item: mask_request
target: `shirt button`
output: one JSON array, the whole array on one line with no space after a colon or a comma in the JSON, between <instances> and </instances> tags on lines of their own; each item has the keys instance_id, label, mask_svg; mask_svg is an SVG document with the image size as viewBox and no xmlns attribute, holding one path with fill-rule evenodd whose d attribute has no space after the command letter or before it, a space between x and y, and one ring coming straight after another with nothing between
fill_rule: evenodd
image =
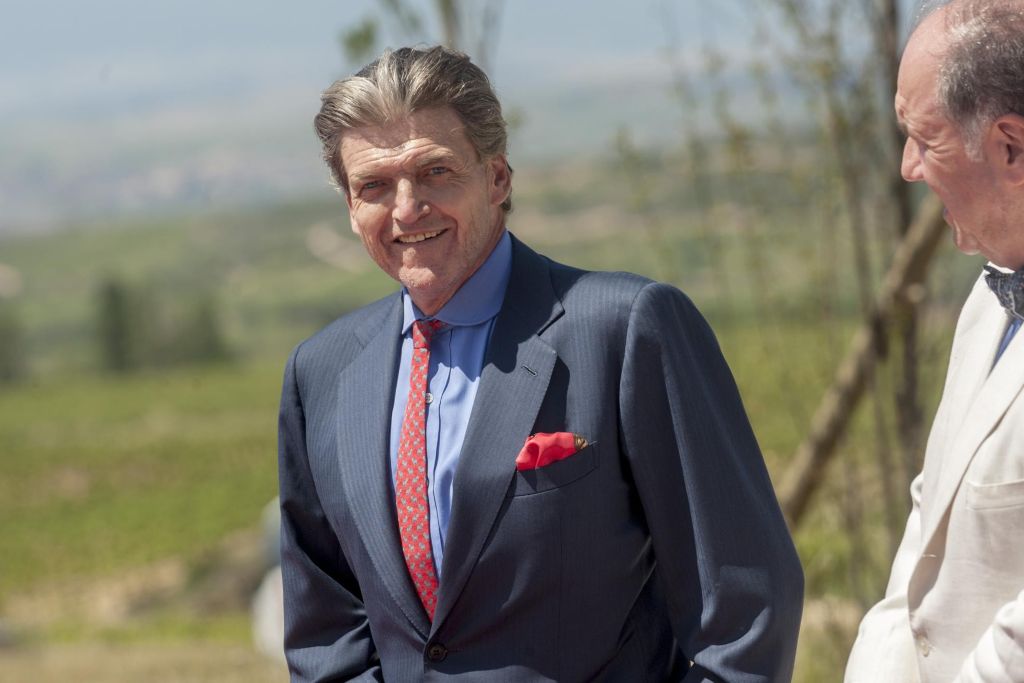
<instances>
[{"instance_id":1,"label":"shirt button","mask_svg":"<svg viewBox=\"0 0 1024 683\"><path fill-rule=\"evenodd\" d=\"M444 660L448 653L447 649L440 643L435 643L430 645L427 652L428 659L434 662L439 662Z\"/></svg>"},{"instance_id":2,"label":"shirt button","mask_svg":"<svg viewBox=\"0 0 1024 683\"><path fill-rule=\"evenodd\" d=\"M431 393L427 392L425 396L425 403L429 405L433 402L433 397Z\"/></svg>"}]
</instances>

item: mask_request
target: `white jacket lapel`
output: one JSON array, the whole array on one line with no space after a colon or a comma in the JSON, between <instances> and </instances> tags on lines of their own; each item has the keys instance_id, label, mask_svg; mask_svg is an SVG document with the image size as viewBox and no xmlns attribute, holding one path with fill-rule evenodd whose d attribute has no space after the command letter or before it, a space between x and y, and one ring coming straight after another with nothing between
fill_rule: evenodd
<instances>
[{"instance_id":1,"label":"white jacket lapel","mask_svg":"<svg viewBox=\"0 0 1024 683\"><path fill-rule=\"evenodd\" d=\"M929 501L928 509L924 511L923 540L929 541L939 525L952 501L966 471L980 445L996 426L1020 389L1024 370L1024 350L1021 344L1011 345L992 372L992 363L1007 322L1006 315L983 280L979 278L964 308L951 357L950 370L937 423L929 440L925 469L925 500Z\"/></svg>"}]
</instances>

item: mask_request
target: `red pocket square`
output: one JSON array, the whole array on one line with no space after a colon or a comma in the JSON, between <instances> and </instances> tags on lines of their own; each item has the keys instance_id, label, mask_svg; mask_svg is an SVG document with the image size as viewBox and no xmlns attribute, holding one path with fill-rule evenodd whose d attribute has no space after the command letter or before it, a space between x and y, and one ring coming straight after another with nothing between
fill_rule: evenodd
<instances>
[{"instance_id":1,"label":"red pocket square","mask_svg":"<svg viewBox=\"0 0 1024 683\"><path fill-rule=\"evenodd\" d=\"M560 460L572 455L586 446L588 442L582 436L567 432L557 433L537 433L527 438L524 446L516 458L516 468L520 471L536 469Z\"/></svg>"}]
</instances>

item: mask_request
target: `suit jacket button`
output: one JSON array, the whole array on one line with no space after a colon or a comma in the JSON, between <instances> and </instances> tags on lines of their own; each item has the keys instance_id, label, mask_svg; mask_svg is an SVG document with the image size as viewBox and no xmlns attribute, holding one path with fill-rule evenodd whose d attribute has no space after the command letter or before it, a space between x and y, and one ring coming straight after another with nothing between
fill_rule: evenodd
<instances>
[{"instance_id":1,"label":"suit jacket button","mask_svg":"<svg viewBox=\"0 0 1024 683\"><path fill-rule=\"evenodd\" d=\"M434 662L439 662L444 660L448 653L447 649L442 645L438 643L430 645L427 652L428 659Z\"/></svg>"}]
</instances>

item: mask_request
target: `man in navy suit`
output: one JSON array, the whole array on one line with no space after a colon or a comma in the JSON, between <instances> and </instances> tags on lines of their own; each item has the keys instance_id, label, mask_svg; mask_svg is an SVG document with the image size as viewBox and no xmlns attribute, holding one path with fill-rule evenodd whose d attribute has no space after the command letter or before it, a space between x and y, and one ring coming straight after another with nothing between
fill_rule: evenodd
<instances>
[{"instance_id":1,"label":"man in navy suit","mask_svg":"<svg viewBox=\"0 0 1024 683\"><path fill-rule=\"evenodd\" d=\"M459 52L439 48L390 50L354 76L338 81L325 92L315 124L334 178L346 197L353 228L378 266L401 283L402 290L341 318L295 348L286 367L280 417L280 470L286 654L294 681L382 680L555 681L787 681L791 675L802 602L803 575L733 380L707 323L679 290L632 274L587 272L552 262L529 249L505 230L512 186L501 107L484 73Z\"/></svg>"}]
</instances>

